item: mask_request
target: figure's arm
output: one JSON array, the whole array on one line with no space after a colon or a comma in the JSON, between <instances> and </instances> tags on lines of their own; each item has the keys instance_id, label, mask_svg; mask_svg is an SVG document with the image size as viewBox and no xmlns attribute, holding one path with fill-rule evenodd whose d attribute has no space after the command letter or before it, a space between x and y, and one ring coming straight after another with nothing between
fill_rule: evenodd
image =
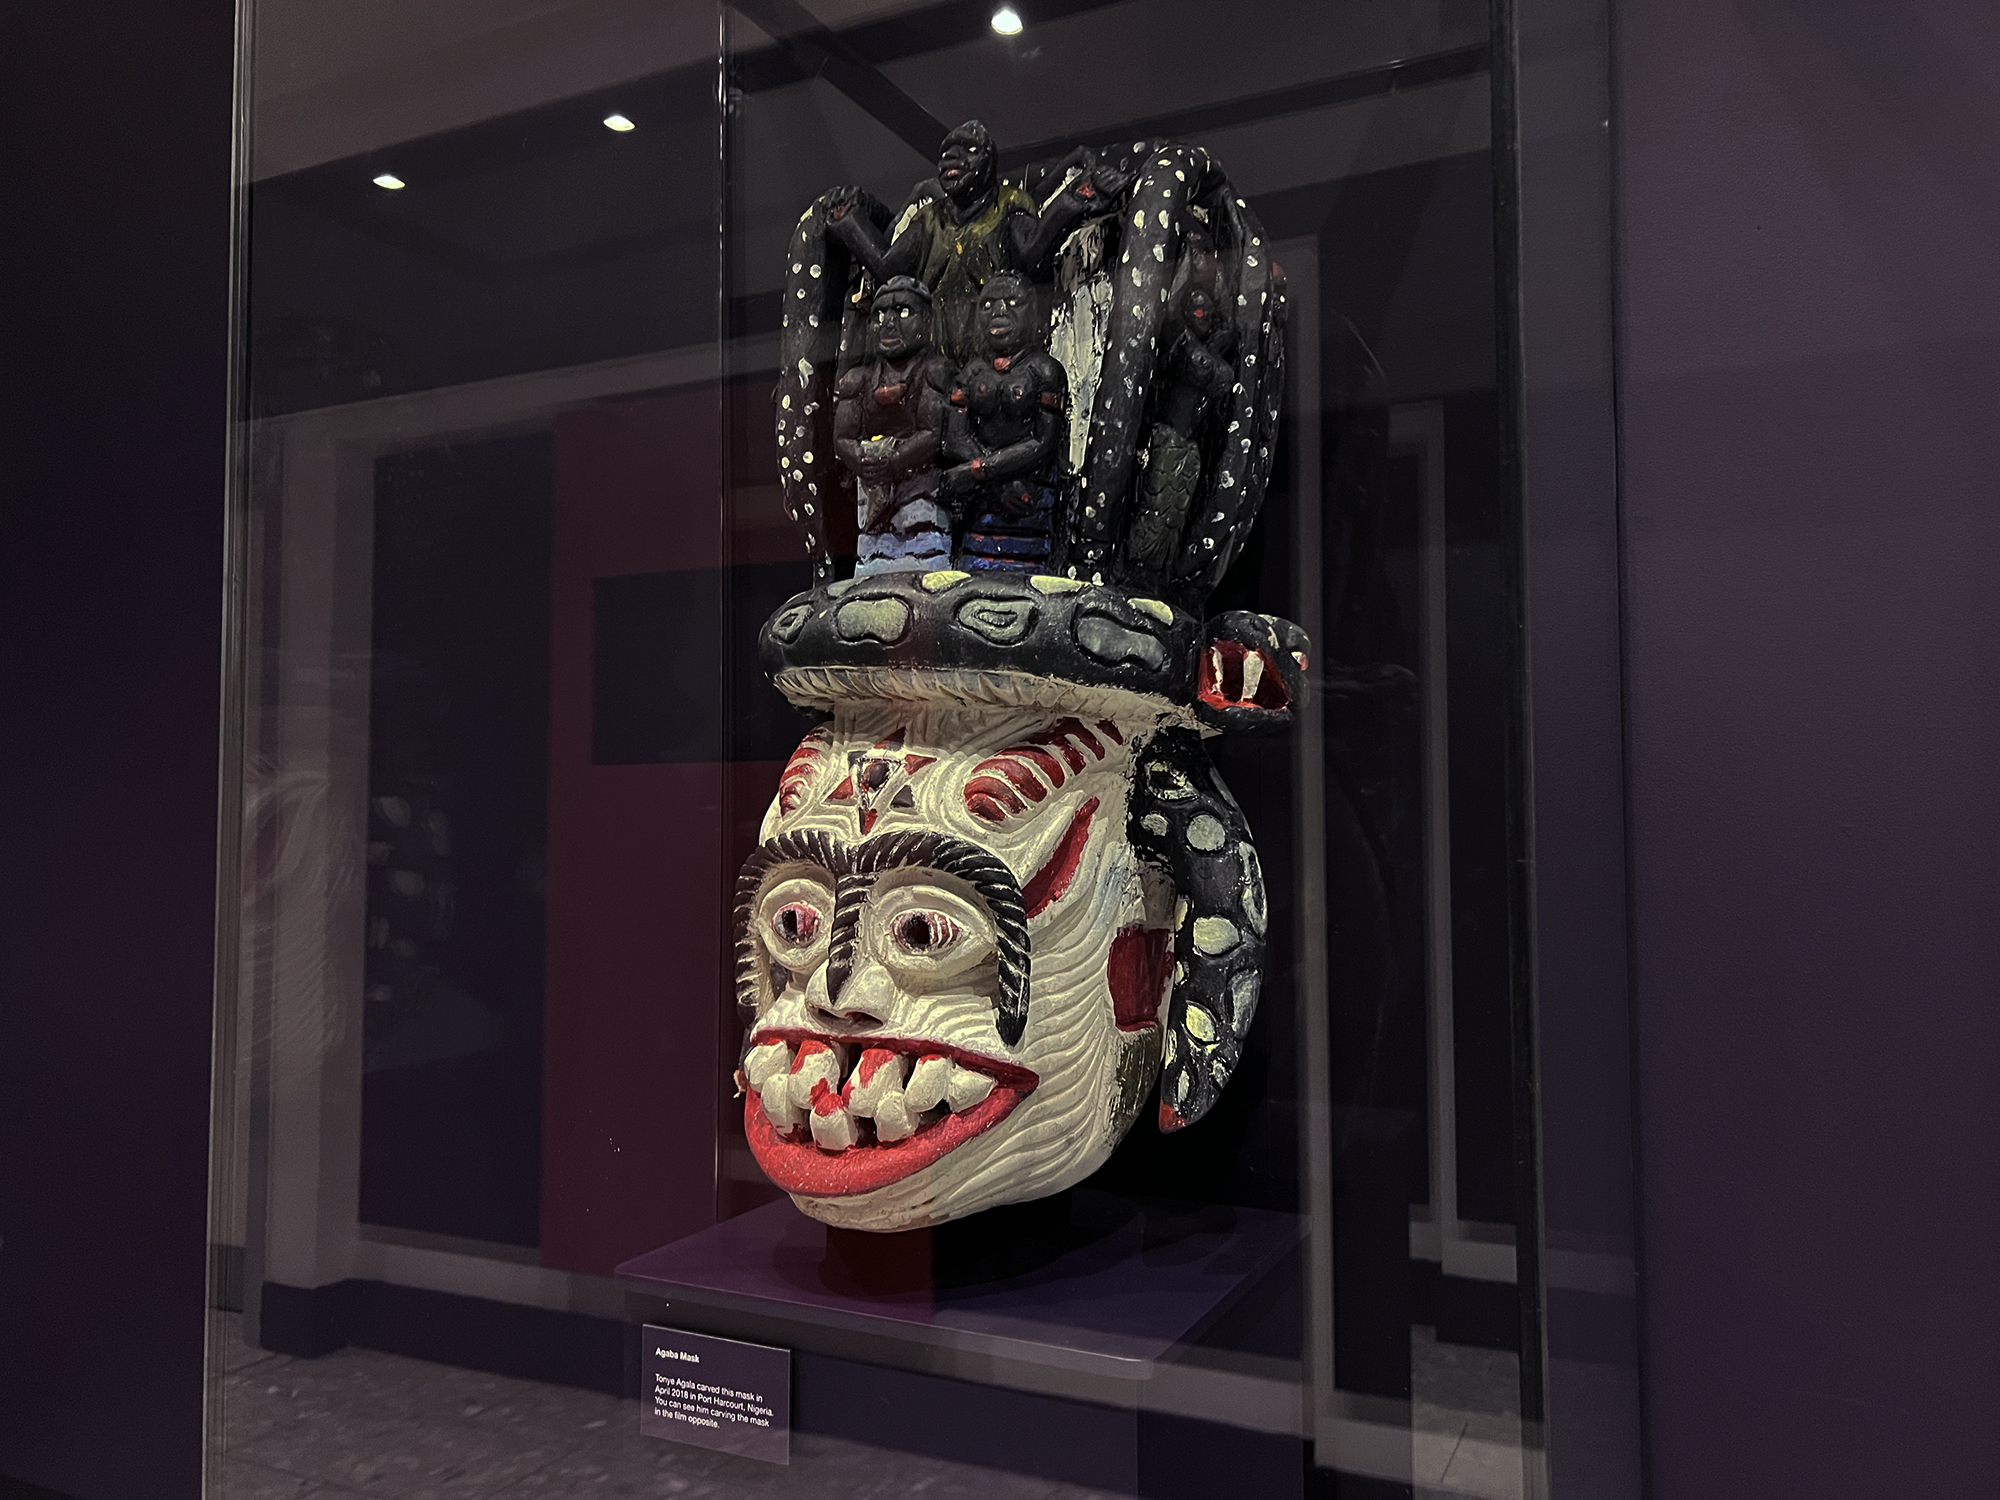
<instances>
[{"instance_id":1,"label":"figure's arm","mask_svg":"<svg viewBox=\"0 0 2000 1500\"><path fill-rule=\"evenodd\" d=\"M842 377L836 388L834 423L834 450L841 464L851 472L859 473L862 463L859 440L861 411L859 403L861 395L857 371L851 371Z\"/></svg>"},{"instance_id":2,"label":"figure's arm","mask_svg":"<svg viewBox=\"0 0 2000 1500\"><path fill-rule=\"evenodd\" d=\"M1196 435L1194 428L1202 422L1216 403L1226 400L1234 380L1233 367L1212 349L1190 337L1187 341L1181 368L1181 383L1193 398L1188 415L1188 429L1184 435L1193 439Z\"/></svg>"},{"instance_id":3,"label":"figure's arm","mask_svg":"<svg viewBox=\"0 0 2000 1500\"><path fill-rule=\"evenodd\" d=\"M832 195L825 214L827 236L849 251L878 281L884 279L880 268L890 248L887 234L875 225L868 214L858 211L858 194L853 190L843 190Z\"/></svg>"},{"instance_id":4,"label":"figure's arm","mask_svg":"<svg viewBox=\"0 0 2000 1500\"><path fill-rule=\"evenodd\" d=\"M1186 357L1186 365L1191 382L1200 385L1205 398L1218 399L1229 392L1233 379L1233 368L1210 347L1191 341Z\"/></svg>"},{"instance_id":5,"label":"figure's arm","mask_svg":"<svg viewBox=\"0 0 2000 1500\"><path fill-rule=\"evenodd\" d=\"M952 464L963 465L984 456L986 451L974 432L964 393L967 372L960 372L952 383L950 393L945 399L941 446L944 458Z\"/></svg>"},{"instance_id":6,"label":"figure's arm","mask_svg":"<svg viewBox=\"0 0 2000 1500\"><path fill-rule=\"evenodd\" d=\"M1115 210L1118 198L1130 184L1131 177L1097 165L1087 154L1082 174L1036 214L1023 211L1010 217L1007 230L1016 267L1032 275L1077 226L1087 218Z\"/></svg>"},{"instance_id":7,"label":"figure's arm","mask_svg":"<svg viewBox=\"0 0 2000 1500\"><path fill-rule=\"evenodd\" d=\"M992 454L974 427L965 393L974 369L969 366L954 379L947 402L942 447L950 466L943 469L939 477L939 495L958 512L958 502L978 488L984 479L991 477L988 467Z\"/></svg>"},{"instance_id":8,"label":"figure's arm","mask_svg":"<svg viewBox=\"0 0 2000 1500\"><path fill-rule=\"evenodd\" d=\"M1045 471L1055 457L1060 440L1066 433L1060 393L1045 393L1029 424L1029 431L1023 438L1000 447L986 450L966 464L963 471L969 481L1000 481L1037 475Z\"/></svg>"},{"instance_id":9,"label":"figure's arm","mask_svg":"<svg viewBox=\"0 0 2000 1500\"><path fill-rule=\"evenodd\" d=\"M914 275L920 266L922 257L922 237L917 219L892 243L884 229L877 227L867 213L857 211L859 195L850 189L837 196L826 210L826 234L848 250L879 283L897 275Z\"/></svg>"},{"instance_id":10,"label":"figure's arm","mask_svg":"<svg viewBox=\"0 0 2000 1500\"><path fill-rule=\"evenodd\" d=\"M920 387L916 393L916 430L897 445L892 471L899 481L934 467L938 461L938 442L944 433L944 412L948 410L944 396L944 375L920 370L913 377Z\"/></svg>"}]
</instances>

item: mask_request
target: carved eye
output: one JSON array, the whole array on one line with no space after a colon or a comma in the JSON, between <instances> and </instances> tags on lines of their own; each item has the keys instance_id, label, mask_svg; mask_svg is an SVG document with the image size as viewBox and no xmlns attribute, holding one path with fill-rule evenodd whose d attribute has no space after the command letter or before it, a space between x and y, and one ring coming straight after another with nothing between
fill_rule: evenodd
<instances>
[{"instance_id":1,"label":"carved eye","mask_svg":"<svg viewBox=\"0 0 2000 1500\"><path fill-rule=\"evenodd\" d=\"M802 902L793 902L782 907L772 915L771 923L772 931L779 941L791 947L802 947L810 945L817 935L821 920L820 914L814 907Z\"/></svg>"},{"instance_id":2,"label":"carved eye","mask_svg":"<svg viewBox=\"0 0 2000 1500\"><path fill-rule=\"evenodd\" d=\"M943 913L933 910L913 910L900 913L891 924L891 934L897 946L907 952L922 955L934 954L952 945L962 933L959 924Z\"/></svg>"}]
</instances>

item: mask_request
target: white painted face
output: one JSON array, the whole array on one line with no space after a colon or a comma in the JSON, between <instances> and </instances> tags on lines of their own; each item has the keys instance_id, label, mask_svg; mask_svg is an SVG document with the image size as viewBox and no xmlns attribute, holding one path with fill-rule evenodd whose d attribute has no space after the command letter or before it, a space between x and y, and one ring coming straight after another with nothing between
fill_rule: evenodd
<instances>
[{"instance_id":1,"label":"white painted face","mask_svg":"<svg viewBox=\"0 0 2000 1500\"><path fill-rule=\"evenodd\" d=\"M739 994L755 1008L746 1060L746 1132L760 1166L808 1215L837 1226L889 1231L916 1227L1059 1191L1097 1170L1134 1120L1159 1067L1159 1010L1170 982L1173 890L1126 841L1127 802L1137 742L1154 726L1033 709L873 701L841 707L832 725L809 735L789 762L739 892Z\"/></svg>"}]
</instances>

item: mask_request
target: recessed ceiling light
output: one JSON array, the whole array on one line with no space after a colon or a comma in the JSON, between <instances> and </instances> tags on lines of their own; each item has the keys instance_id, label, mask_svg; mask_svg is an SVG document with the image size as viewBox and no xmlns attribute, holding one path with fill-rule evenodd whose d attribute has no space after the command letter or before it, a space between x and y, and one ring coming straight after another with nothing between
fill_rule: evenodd
<instances>
[{"instance_id":1,"label":"recessed ceiling light","mask_svg":"<svg viewBox=\"0 0 2000 1500\"><path fill-rule=\"evenodd\" d=\"M612 113L604 118L602 122L605 127L615 132L628 132L636 128L634 123L628 118L619 113Z\"/></svg>"},{"instance_id":2,"label":"recessed ceiling light","mask_svg":"<svg viewBox=\"0 0 2000 1500\"><path fill-rule=\"evenodd\" d=\"M1022 17L1010 6L1003 6L993 14L991 21L992 29L997 33L1004 36L1018 35L1023 29Z\"/></svg>"},{"instance_id":3,"label":"recessed ceiling light","mask_svg":"<svg viewBox=\"0 0 2000 1500\"><path fill-rule=\"evenodd\" d=\"M390 173L384 173L372 178L373 183L379 187L389 190L401 190L407 185L403 180Z\"/></svg>"}]
</instances>

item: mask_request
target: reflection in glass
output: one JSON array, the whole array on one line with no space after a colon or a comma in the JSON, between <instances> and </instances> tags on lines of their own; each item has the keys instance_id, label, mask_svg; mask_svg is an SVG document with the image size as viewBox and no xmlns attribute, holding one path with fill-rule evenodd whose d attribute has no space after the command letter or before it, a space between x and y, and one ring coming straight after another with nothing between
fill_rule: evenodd
<instances>
[{"instance_id":1,"label":"reflection in glass","mask_svg":"<svg viewBox=\"0 0 2000 1500\"><path fill-rule=\"evenodd\" d=\"M259 0L250 80L246 376L243 932L229 1015L238 1065L218 1090L230 1323L216 1346L218 1468L226 1488L285 1476L352 1487L377 1470L491 1480L758 1482L637 1430L631 1330L646 1317L795 1350L795 1480L961 1483L976 1493L1154 1493L1220 1463L1240 1493L1303 1494L1333 1471L1386 1493L1523 1494L1521 1335L1522 1092L1510 907L1524 801L1507 749L1519 732L1512 496L1500 480L1486 7L1440 0L1313 9L1281 4L1071 3L1045 10L904 4L745 5L724 11L718 154L716 16L702 7L505 3L382 20L373 8ZM1293 304L1282 433L1262 522L1210 603L1296 619L1315 643L1300 722L1288 738L1228 737L1216 760L1256 833L1268 891L1270 962L1234 1079L1197 1127L1163 1136L1151 1113L1072 1191L945 1225L886 1261L800 1218L759 1167L730 1078L741 1039L728 941L734 880L809 724L771 690L755 663L755 629L807 581L769 436L786 246L803 208L834 183L901 205L957 122L987 124L1001 173L1084 146L1172 137L1211 151L1268 228ZM960 889L912 884L866 937L881 967L912 993L990 939ZM771 985L801 1008L833 908L829 883L799 875L765 893ZM1361 469L1359 420L1385 402L1384 467ZM1121 1301L1126 1263L1155 1268L1156 1302ZM1189 423L1218 398L1188 361ZM836 572L854 569L854 536L829 538Z\"/></svg>"}]
</instances>

